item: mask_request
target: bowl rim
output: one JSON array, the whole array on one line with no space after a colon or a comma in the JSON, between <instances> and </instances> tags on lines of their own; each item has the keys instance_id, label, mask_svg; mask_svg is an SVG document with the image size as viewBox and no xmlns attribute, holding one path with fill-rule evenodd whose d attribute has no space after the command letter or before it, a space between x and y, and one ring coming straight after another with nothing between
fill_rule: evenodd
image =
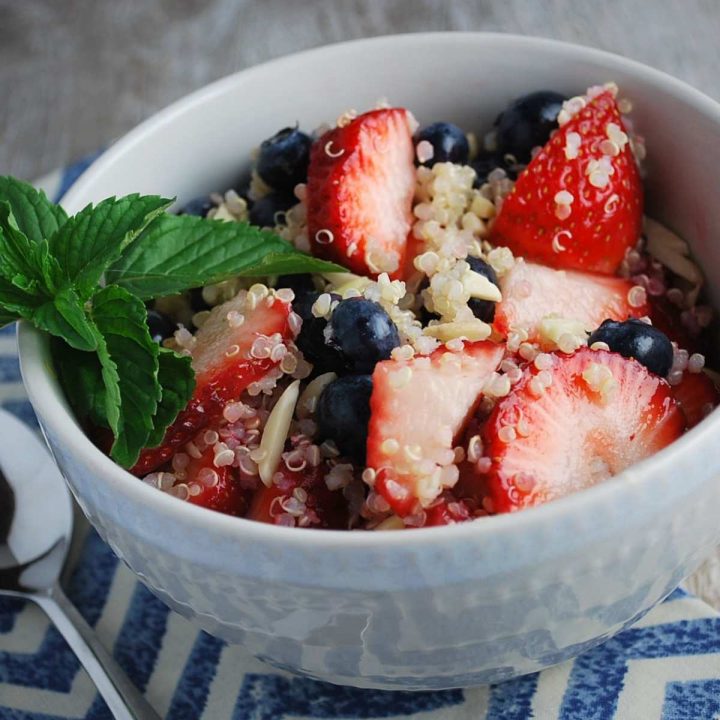
<instances>
[{"instance_id":1,"label":"bowl rim","mask_svg":"<svg viewBox=\"0 0 720 720\"><path fill-rule=\"evenodd\" d=\"M718 411L658 453L600 484L546 504L519 512L489 516L480 521L426 528L419 532L325 530L301 533L298 528L277 526L225 515L177 499L146 484L115 463L89 440L52 386L48 336L24 321L19 323L18 342L23 380L33 406L41 408L55 435L73 456L79 456L100 475L117 497L124 496L199 532L211 532L271 544L286 545L288 541L349 552L389 546L409 549L472 538L529 530L555 522L566 516L580 516L583 509L599 510L601 505L615 503L624 490L647 483L666 461L702 450L720 427L720 415ZM221 95L245 77L272 69L288 69L308 57L358 51L359 46L372 50L373 46L444 45L449 42L484 43L560 53L572 58L596 61L611 71L622 69L653 85L661 85L668 92L720 125L720 104L683 81L639 62L603 50L552 39L499 33L471 32L428 32L377 36L327 45L287 55L230 74L186 95L148 118L118 140L93 163L63 198L62 204L73 213L81 209L79 200L115 159L127 153L150 132L213 97Z\"/></svg>"}]
</instances>

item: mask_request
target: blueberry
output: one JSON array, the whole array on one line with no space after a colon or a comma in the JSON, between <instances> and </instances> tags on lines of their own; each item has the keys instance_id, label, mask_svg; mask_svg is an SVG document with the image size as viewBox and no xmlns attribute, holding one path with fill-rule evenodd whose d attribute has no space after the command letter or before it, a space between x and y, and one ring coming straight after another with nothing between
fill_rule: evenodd
<instances>
[{"instance_id":1,"label":"blueberry","mask_svg":"<svg viewBox=\"0 0 720 720\"><path fill-rule=\"evenodd\" d=\"M279 276L275 284L275 288L287 288L293 290L296 299L306 294L316 292L316 288L314 283L312 274L306 273L301 274L285 275Z\"/></svg>"},{"instance_id":2,"label":"blueberry","mask_svg":"<svg viewBox=\"0 0 720 720\"><path fill-rule=\"evenodd\" d=\"M261 144L256 166L256 170L260 177L272 188L279 191L292 192L296 184L306 181L309 161L310 150L312 139L296 127L283 129Z\"/></svg>"},{"instance_id":3,"label":"blueberry","mask_svg":"<svg viewBox=\"0 0 720 720\"><path fill-rule=\"evenodd\" d=\"M476 298L471 298L468 304L474 315L481 320L487 323L492 323L494 319L496 303L488 300L484 300ZM487 278L490 282L499 287L498 279L495 270L488 263L481 259L473 256L468 256L466 260L470 266L471 270Z\"/></svg>"},{"instance_id":4,"label":"blueberry","mask_svg":"<svg viewBox=\"0 0 720 720\"><path fill-rule=\"evenodd\" d=\"M315 317L312 313L312 306L320 295L316 291L297 296L292 305L293 309L303 320L301 331L295 341L305 358L314 365L315 374L332 371L337 372L343 369L343 362L337 349L329 345L326 340L325 333L327 322L324 318ZM340 300L340 295L331 294L332 300Z\"/></svg>"},{"instance_id":5,"label":"blueberry","mask_svg":"<svg viewBox=\"0 0 720 720\"><path fill-rule=\"evenodd\" d=\"M382 306L375 302L364 298L351 298L341 301L333 312L330 323L332 334L330 341L339 351L349 372L357 373L371 373L377 362L389 358L392 350L400 345L398 329Z\"/></svg>"},{"instance_id":6,"label":"blueberry","mask_svg":"<svg viewBox=\"0 0 720 720\"><path fill-rule=\"evenodd\" d=\"M189 291L189 299L191 310L195 313L211 309L210 306L205 300L202 293L203 288L194 288Z\"/></svg>"},{"instance_id":7,"label":"blueberry","mask_svg":"<svg viewBox=\"0 0 720 720\"><path fill-rule=\"evenodd\" d=\"M513 180L517 178L517 170L515 164L510 162L504 155L498 153L486 152L482 152L475 158L471 164L476 173L476 177L474 183L474 187L478 188L488 181L488 177L491 172L498 168L503 169L509 178Z\"/></svg>"},{"instance_id":8,"label":"blueberry","mask_svg":"<svg viewBox=\"0 0 720 720\"><path fill-rule=\"evenodd\" d=\"M525 95L513 101L495 122L497 150L503 154L512 154L520 163L528 163L531 158L531 150L535 147L544 145L548 140L552 131L558 127L557 117L566 98L557 92L544 90Z\"/></svg>"},{"instance_id":9,"label":"blueberry","mask_svg":"<svg viewBox=\"0 0 720 720\"><path fill-rule=\"evenodd\" d=\"M249 219L250 223L262 227L272 228L276 226L277 213L283 213L298 202L292 194L284 193L271 192L254 202L249 212Z\"/></svg>"},{"instance_id":10,"label":"blueberry","mask_svg":"<svg viewBox=\"0 0 720 720\"><path fill-rule=\"evenodd\" d=\"M667 336L658 329L638 319L630 319L623 322L614 321L608 319L603 322L600 327L591 334L588 340L588 345L598 342L605 342L611 350L629 358L634 358L652 372L662 377L666 377L671 368L673 360L673 347Z\"/></svg>"},{"instance_id":11,"label":"blueberry","mask_svg":"<svg viewBox=\"0 0 720 720\"><path fill-rule=\"evenodd\" d=\"M215 206L209 196L200 196L189 201L179 209L178 215L190 215L205 218L210 210Z\"/></svg>"},{"instance_id":12,"label":"blueberry","mask_svg":"<svg viewBox=\"0 0 720 720\"><path fill-rule=\"evenodd\" d=\"M316 416L320 438L332 439L342 453L361 465L365 465L368 428L370 413L370 398L372 391L372 380L370 375L356 375L338 378L325 387L318 400Z\"/></svg>"},{"instance_id":13,"label":"blueberry","mask_svg":"<svg viewBox=\"0 0 720 720\"><path fill-rule=\"evenodd\" d=\"M172 321L168 316L156 310L151 309L147 311L147 322L151 337L155 342L159 343L167 338L171 337L177 328L177 324Z\"/></svg>"},{"instance_id":14,"label":"blueberry","mask_svg":"<svg viewBox=\"0 0 720 720\"><path fill-rule=\"evenodd\" d=\"M418 132L415 139L416 143L426 141L433 145L433 158L421 163L429 168L437 162L449 162L466 165L469 155L469 145L465 133L457 126L451 123L441 122L436 122L424 128Z\"/></svg>"}]
</instances>

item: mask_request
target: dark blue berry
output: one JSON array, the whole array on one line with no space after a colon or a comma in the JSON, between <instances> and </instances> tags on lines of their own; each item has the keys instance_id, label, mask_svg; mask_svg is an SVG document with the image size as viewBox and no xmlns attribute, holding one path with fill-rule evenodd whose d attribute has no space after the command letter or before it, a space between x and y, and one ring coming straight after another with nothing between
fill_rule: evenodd
<instances>
[{"instance_id":1,"label":"dark blue berry","mask_svg":"<svg viewBox=\"0 0 720 720\"><path fill-rule=\"evenodd\" d=\"M291 193L297 184L306 181L309 161L310 148L312 144L312 139L297 128L284 128L261 144L256 166L256 171L265 183L275 190L284 191Z\"/></svg>"},{"instance_id":2,"label":"dark blue berry","mask_svg":"<svg viewBox=\"0 0 720 720\"><path fill-rule=\"evenodd\" d=\"M298 202L292 194L276 192L270 192L253 203L249 213L249 219L250 223L262 227L266 227L271 228L276 226L278 218L277 213L283 213Z\"/></svg>"},{"instance_id":3,"label":"dark blue berry","mask_svg":"<svg viewBox=\"0 0 720 720\"><path fill-rule=\"evenodd\" d=\"M450 162L460 164L466 164L469 156L469 144L465 133L457 126L451 123L441 122L436 122L419 131L415 139L416 144L421 141L428 141L433 147L433 157L421 164L431 168L436 162Z\"/></svg>"},{"instance_id":4,"label":"dark blue berry","mask_svg":"<svg viewBox=\"0 0 720 720\"><path fill-rule=\"evenodd\" d=\"M544 90L531 93L514 100L496 121L496 139L497 151L503 154L512 154L520 163L528 163L531 158L531 151L534 147L543 146L548 140L552 131L558 127L557 117L566 98L557 92Z\"/></svg>"},{"instance_id":5,"label":"dark blue berry","mask_svg":"<svg viewBox=\"0 0 720 720\"><path fill-rule=\"evenodd\" d=\"M471 164L476 173L476 177L474 181L474 187L478 188L488 181L488 177L491 172L498 168L503 169L508 177L514 180L517 176L517 169L514 163L510 162L509 158L498 153L486 152L482 152L475 158Z\"/></svg>"},{"instance_id":6,"label":"dark blue berry","mask_svg":"<svg viewBox=\"0 0 720 720\"><path fill-rule=\"evenodd\" d=\"M155 342L159 343L172 336L177 328L177 324L172 321L168 316L155 310L151 309L147 311L147 322L151 337Z\"/></svg>"},{"instance_id":7,"label":"dark blue berry","mask_svg":"<svg viewBox=\"0 0 720 720\"><path fill-rule=\"evenodd\" d=\"M252 182L252 175L249 171L245 171L236 181L234 188L239 196L246 199L249 197L250 189Z\"/></svg>"},{"instance_id":8,"label":"dark blue berry","mask_svg":"<svg viewBox=\"0 0 720 720\"><path fill-rule=\"evenodd\" d=\"M487 323L492 323L494 319L496 303L488 300L484 300L475 298L471 298L468 305L476 317ZM468 256L466 260L470 266L471 270L487 278L490 282L499 287L498 279L495 270L488 263L481 259L473 256Z\"/></svg>"},{"instance_id":9,"label":"dark blue berry","mask_svg":"<svg viewBox=\"0 0 720 720\"><path fill-rule=\"evenodd\" d=\"M275 285L276 288L287 288L293 290L296 299L308 293L316 292L316 288L311 274L307 273L301 273L303 274L285 275L279 276Z\"/></svg>"},{"instance_id":10,"label":"dark blue berry","mask_svg":"<svg viewBox=\"0 0 720 720\"><path fill-rule=\"evenodd\" d=\"M210 210L215 206L209 196L200 196L189 201L184 205L182 206L178 212L179 215L190 215L205 218Z\"/></svg>"},{"instance_id":11,"label":"dark blue berry","mask_svg":"<svg viewBox=\"0 0 720 720\"><path fill-rule=\"evenodd\" d=\"M309 292L296 297L292 304L293 310L303 319L301 330L295 342L305 358L314 365L314 373L337 372L343 369L343 361L337 349L328 344L325 335L327 321L323 318L315 317L312 313L312 307L320 294L316 292ZM339 295L331 294L332 300L341 300Z\"/></svg>"},{"instance_id":12,"label":"dark blue berry","mask_svg":"<svg viewBox=\"0 0 720 720\"><path fill-rule=\"evenodd\" d=\"M372 380L370 375L355 375L338 378L325 387L318 401L316 413L319 435L323 439L332 439L341 452L360 465L365 465L368 428L370 413L370 398L372 391Z\"/></svg>"},{"instance_id":13,"label":"dark blue berry","mask_svg":"<svg viewBox=\"0 0 720 720\"><path fill-rule=\"evenodd\" d=\"M194 288L189 291L189 299L191 310L195 313L211 309L210 306L205 300L202 293L203 288Z\"/></svg>"},{"instance_id":14,"label":"dark blue berry","mask_svg":"<svg viewBox=\"0 0 720 720\"><path fill-rule=\"evenodd\" d=\"M662 377L666 377L671 368L673 360L673 347L667 336L658 329L638 319L630 319L623 322L614 321L608 319L603 322L600 327L591 334L588 340L588 346L598 341L607 344L611 351L616 352L628 358L634 358L652 372Z\"/></svg>"},{"instance_id":15,"label":"dark blue berry","mask_svg":"<svg viewBox=\"0 0 720 720\"><path fill-rule=\"evenodd\" d=\"M331 343L338 349L348 371L355 373L371 373L377 362L389 358L392 350L400 345L398 329L382 306L375 302L364 298L351 298L341 301L333 312L330 323L331 329Z\"/></svg>"}]
</instances>

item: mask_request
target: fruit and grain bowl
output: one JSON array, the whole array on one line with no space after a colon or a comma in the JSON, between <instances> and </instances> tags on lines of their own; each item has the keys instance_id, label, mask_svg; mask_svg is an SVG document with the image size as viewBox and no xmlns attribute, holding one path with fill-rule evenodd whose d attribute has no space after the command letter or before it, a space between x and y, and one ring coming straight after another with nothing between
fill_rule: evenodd
<instances>
[{"instance_id":1,"label":"fruit and grain bowl","mask_svg":"<svg viewBox=\"0 0 720 720\"><path fill-rule=\"evenodd\" d=\"M83 511L117 554L172 608L277 667L336 683L375 688L438 689L499 681L571 658L629 625L670 592L719 541L720 459L713 437L718 421L712 308L718 284L720 209L713 195L720 176L720 106L667 75L613 55L545 40L480 34L431 34L372 39L310 51L231 76L174 104L121 139L80 179L59 208L12 178L0 181L3 321L21 318L20 349L24 380L51 449Z\"/></svg>"}]
</instances>

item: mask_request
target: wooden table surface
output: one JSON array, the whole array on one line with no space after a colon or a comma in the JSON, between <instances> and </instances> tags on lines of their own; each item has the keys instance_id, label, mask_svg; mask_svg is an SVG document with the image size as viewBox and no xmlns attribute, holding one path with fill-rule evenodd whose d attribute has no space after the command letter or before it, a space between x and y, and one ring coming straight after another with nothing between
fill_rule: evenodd
<instances>
[{"instance_id":1,"label":"wooden table surface","mask_svg":"<svg viewBox=\"0 0 720 720\"><path fill-rule=\"evenodd\" d=\"M318 45L375 35L436 30L497 31L550 37L606 49L655 66L686 81L714 97L720 99L720 0L406 0L0 0L0 173L32 179L107 144L165 105L217 78L271 58ZM714 557L689 581L692 588L720 608L720 559Z\"/></svg>"},{"instance_id":2,"label":"wooden table surface","mask_svg":"<svg viewBox=\"0 0 720 720\"><path fill-rule=\"evenodd\" d=\"M720 97L720 1L714 0L387 0L0 0L0 172L30 179L103 146L167 104L210 81L237 70L297 50L343 40L381 34L435 30L483 30L547 36L603 48L648 63L684 79L714 97Z\"/></svg>"}]
</instances>

